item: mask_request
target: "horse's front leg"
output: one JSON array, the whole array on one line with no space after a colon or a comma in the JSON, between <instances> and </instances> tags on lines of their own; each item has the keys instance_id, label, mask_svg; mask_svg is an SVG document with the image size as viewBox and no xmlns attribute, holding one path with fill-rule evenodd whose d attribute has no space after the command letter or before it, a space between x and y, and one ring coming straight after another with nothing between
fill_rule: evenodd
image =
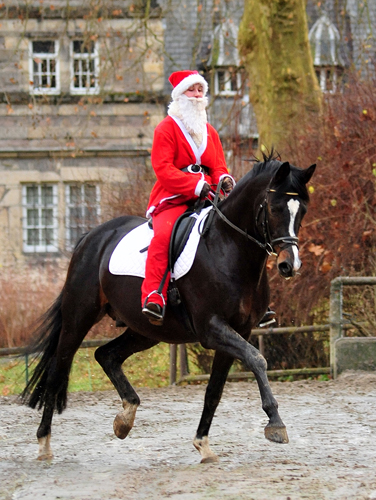
<instances>
[{"instance_id":1,"label":"horse's front leg","mask_svg":"<svg viewBox=\"0 0 376 500\"><path fill-rule=\"evenodd\" d=\"M269 418L269 422L265 428L265 437L271 441L282 443L288 443L288 437L286 428L278 412L278 404L272 393L267 376L267 364L265 359L257 349L250 344L234 330L222 319L218 316L214 316L209 319L206 338L200 341L205 348L214 349L236 359L238 359L244 364L246 368L254 373L259 389L262 402L262 407Z\"/></svg>"},{"instance_id":2,"label":"horse's front leg","mask_svg":"<svg viewBox=\"0 0 376 500\"><path fill-rule=\"evenodd\" d=\"M220 401L227 376L233 362L233 358L221 352L216 352L213 362L211 374L205 394L204 408L203 411L193 444L200 453L202 458L201 463L212 463L218 461L218 457L210 449L208 436L210 427L216 410Z\"/></svg>"}]
</instances>

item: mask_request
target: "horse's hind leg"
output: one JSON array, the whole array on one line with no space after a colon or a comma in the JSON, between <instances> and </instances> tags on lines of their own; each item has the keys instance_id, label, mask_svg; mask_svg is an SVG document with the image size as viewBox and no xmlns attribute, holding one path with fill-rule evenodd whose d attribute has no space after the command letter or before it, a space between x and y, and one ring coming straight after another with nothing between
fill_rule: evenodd
<instances>
[{"instance_id":1,"label":"horse's hind leg","mask_svg":"<svg viewBox=\"0 0 376 500\"><path fill-rule=\"evenodd\" d=\"M233 358L222 353L216 352L214 359L210 379L205 394L204 408L203 411L193 444L200 453L202 457L201 463L212 463L218 461L218 457L210 449L208 436L210 427L216 410L220 401L227 376L233 362Z\"/></svg>"},{"instance_id":2,"label":"horse's hind leg","mask_svg":"<svg viewBox=\"0 0 376 500\"><path fill-rule=\"evenodd\" d=\"M39 448L37 460L49 460L53 458L52 450L50 445L51 433L51 426L53 415L54 409L54 405L46 403L43 412L42 419L38 428L37 432L37 436Z\"/></svg>"},{"instance_id":3,"label":"horse's hind leg","mask_svg":"<svg viewBox=\"0 0 376 500\"><path fill-rule=\"evenodd\" d=\"M69 375L73 359L82 341L90 328L76 329L63 323L62 332L60 338L58 347L52 359L46 378L44 382L43 409L43 413L41 421L37 431L37 435L39 446L38 460L52 459L53 455L50 445L51 431L51 425L55 408L58 413L62 413L66 406ZM69 337L66 335L69 330Z\"/></svg>"},{"instance_id":4,"label":"horse's hind leg","mask_svg":"<svg viewBox=\"0 0 376 500\"><path fill-rule=\"evenodd\" d=\"M72 293L66 293L61 303L61 316L62 320L55 348L52 344L52 339L46 341L51 343L51 347L47 346L43 356L47 360L40 366L39 375L34 380L34 390L30 398L29 406L43 408L43 415L37 431L37 435L39 446L38 460L50 459L53 455L50 447L51 427L54 410L61 414L66 407L69 376L73 359L84 338L90 329L102 316L100 302L94 303L92 299L79 301L79 297ZM80 311L76 306L78 302L81 306Z\"/></svg>"},{"instance_id":5,"label":"horse's hind leg","mask_svg":"<svg viewBox=\"0 0 376 500\"><path fill-rule=\"evenodd\" d=\"M128 328L122 335L108 343L98 348L95 353L95 357L115 387L122 401L123 406L123 410L116 415L113 426L115 434L118 438L123 439L127 436L133 426L134 421L137 409L140 403L139 397L129 382L121 367L124 361L134 353L143 351L150 348L159 343L159 342L142 336Z\"/></svg>"}]
</instances>

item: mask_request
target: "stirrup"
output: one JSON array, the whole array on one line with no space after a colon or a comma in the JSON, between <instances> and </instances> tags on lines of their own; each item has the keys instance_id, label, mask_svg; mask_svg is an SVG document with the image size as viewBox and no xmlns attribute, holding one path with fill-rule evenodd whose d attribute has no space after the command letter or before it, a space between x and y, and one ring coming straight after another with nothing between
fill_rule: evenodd
<instances>
[{"instance_id":1,"label":"stirrup","mask_svg":"<svg viewBox=\"0 0 376 500\"><path fill-rule=\"evenodd\" d=\"M268 310L263 317L259 323L258 326L260 328L276 323L276 320L274 316L276 315L276 313L268 308Z\"/></svg>"},{"instance_id":2,"label":"stirrup","mask_svg":"<svg viewBox=\"0 0 376 500\"><path fill-rule=\"evenodd\" d=\"M164 316L166 304L163 295L156 290L147 295L142 310L143 314L148 317L150 323L154 325L161 326L163 323ZM148 302L149 297L154 294L160 296L163 302L163 307L156 303L152 302Z\"/></svg>"}]
</instances>

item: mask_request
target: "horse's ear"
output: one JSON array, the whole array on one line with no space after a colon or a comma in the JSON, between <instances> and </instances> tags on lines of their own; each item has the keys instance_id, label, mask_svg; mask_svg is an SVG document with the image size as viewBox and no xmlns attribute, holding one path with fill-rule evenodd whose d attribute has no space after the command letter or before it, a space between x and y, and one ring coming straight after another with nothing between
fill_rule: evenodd
<instances>
[{"instance_id":1,"label":"horse's ear","mask_svg":"<svg viewBox=\"0 0 376 500\"><path fill-rule=\"evenodd\" d=\"M307 184L310 180L316 168L316 164L312 164L311 166L301 172L301 176L304 183Z\"/></svg>"},{"instance_id":2,"label":"horse's ear","mask_svg":"<svg viewBox=\"0 0 376 500\"><path fill-rule=\"evenodd\" d=\"M290 173L290 166L289 162L285 162L280 165L280 166L275 174L272 182L278 185L282 183Z\"/></svg>"}]
</instances>

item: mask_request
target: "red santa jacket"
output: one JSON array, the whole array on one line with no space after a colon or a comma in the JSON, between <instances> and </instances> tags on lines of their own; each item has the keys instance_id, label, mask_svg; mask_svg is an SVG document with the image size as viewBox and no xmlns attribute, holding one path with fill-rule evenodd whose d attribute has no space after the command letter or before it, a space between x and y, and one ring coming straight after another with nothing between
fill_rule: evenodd
<instances>
[{"instance_id":1,"label":"red santa jacket","mask_svg":"<svg viewBox=\"0 0 376 500\"><path fill-rule=\"evenodd\" d=\"M155 129L151 156L151 160L157 179L151 193L147 210L147 216L151 215L157 207L162 208L161 204L168 200L174 203L181 204L193 201L198 198L205 181L211 184L217 184L221 178L229 175L225 160L222 146L217 132L211 125L207 123L207 135L203 139L201 146L197 147L181 121L175 117L167 116ZM209 169L209 175L185 172L181 170L192 164L203 165Z\"/></svg>"}]
</instances>

